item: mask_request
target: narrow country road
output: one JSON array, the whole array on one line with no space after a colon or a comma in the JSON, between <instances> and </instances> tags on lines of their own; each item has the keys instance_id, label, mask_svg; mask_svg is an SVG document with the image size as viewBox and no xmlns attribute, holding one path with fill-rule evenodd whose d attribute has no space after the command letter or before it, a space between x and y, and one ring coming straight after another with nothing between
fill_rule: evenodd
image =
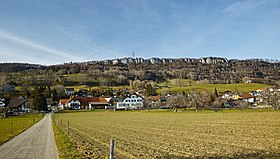
<instances>
[{"instance_id":1,"label":"narrow country road","mask_svg":"<svg viewBox=\"0 0 280 159\"><path fill-rule=\"evenodd\" d=\"M19 135L15 137L9 141L0 146L0 159L57 159L58 157L58 153L56 147L52 126L51 118L51 114L47 114L43 119Z\"/></svg>"}]
</instances>

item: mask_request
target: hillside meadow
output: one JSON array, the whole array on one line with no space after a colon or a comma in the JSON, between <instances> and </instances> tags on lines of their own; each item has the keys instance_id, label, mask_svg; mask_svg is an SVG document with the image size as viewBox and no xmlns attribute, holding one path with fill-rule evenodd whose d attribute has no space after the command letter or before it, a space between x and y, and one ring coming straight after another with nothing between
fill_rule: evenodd
<instances>
[{"instance_id":1,"label":"hillside meadow","mask_svg":"<svg viewBox=\"0 0 280 159\"><path fill-rule=\"evenodd\" d=\"M197 113L193 111L174 112L146 111L119 111L115 112L111 111L100 111L57 113L55 115L55 119L60 122L62 120L64 127L69 120L70 126L70 138L76 142L79 151L89 158L101 158L108 157L109 153L109 144L112 137L115 141L115 158L207 158L211 157L218 158L280 158L280 112L268 110L243 110L245 111L232 110L219 112L207 111L201 111Z\"/></svg>"}]
</instances>

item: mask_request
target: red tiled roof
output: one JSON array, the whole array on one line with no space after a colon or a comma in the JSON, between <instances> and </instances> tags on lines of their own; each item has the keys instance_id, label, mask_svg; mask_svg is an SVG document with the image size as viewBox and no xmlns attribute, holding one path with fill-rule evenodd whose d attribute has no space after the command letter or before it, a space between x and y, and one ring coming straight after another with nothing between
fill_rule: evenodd
<instances>
[{"instance_id":1,"label":"red tiled roof","mask_svg":"<svg viewBox=\"0 0 280 159\"><path fill-rule=\"evenodd\" d=\"M108 103L106 99L101 97L83 97L73 96L66 102L70 102L72 100L79 100L81 102L81 106L88 106L88 103L92 102L99 103L97 102L104 103Z\"/></svg>"},{"instance_id":2,"label":"red tiled roof","mask_svg":"<svg viewBox=\"0 0 280 159\"><path fill-rule=\"evenodd\" d=\"M107 100L105 98L99 97L99 102L107 102Z\"/></svg>"},{"instance_id":3,"label":"red tiled roof","mask_svg":"<svg viewBox=\"0 0 280 159\"><path fill-rule=\"evenodd\" d=\"M152 96L148 97L149 100L156 101L160 100L160 96Z\"/></svg>"},{"instance_id":4,"label":"red tiled roof","mask_svg":"<svg viewBox=\"0 0 280 159\"><path fill-rule=\"evenodd\" d=\"M160 96L151 96L147 98L150 100L155 101L159 101L160 100Z\"/></svg>"},{"instance_id":5,"label":"red tiled roof","mask_svg":"<svg viewBox=\"0 0 280 159\"><path fill-rule=\"evenodd\" d=\"M240 98L245 99L253 98L255 97L250 94L244 94L240 96L242 97Z\"/></svg>"},{"instance_id":6,"label":"red tiled roof","mask_svg":"<svg viewBox=\"0 0 280 159\"><path fill-rule=\"evenodd\" d=\"M70 100L68 99L60 99L59 103L61 104L65 104Z\"/></svg>"}]
</instances>

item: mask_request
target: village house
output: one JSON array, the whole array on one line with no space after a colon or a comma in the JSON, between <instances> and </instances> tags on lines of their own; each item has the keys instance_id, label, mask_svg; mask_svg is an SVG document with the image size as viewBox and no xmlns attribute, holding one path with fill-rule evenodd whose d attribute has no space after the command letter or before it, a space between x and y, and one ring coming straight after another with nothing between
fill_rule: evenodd
<instances>
[{"instance_id":1,"label":"village house","mask_svg":"<svg viewBox=\"0 0 280 159\"><path fill-rule=\"evenodd\" d=\"M74 88L65 88L65 94L68 95L74 95Z\"/></svg>"},{"instance_id":2,"label":"village house","mask_svg":"<svg viewBox=\"0 0 280 159\"><path fill-rule=\"evenodd\" d=\"M86 89L80 89L77 93L76 95L79 96L83 96L84 97L88 96L89 91Z\"/></svg>"},{"instance_id":3,"label":"village house","mask_svg":"<svg viewBox=\"0 0 280 159\"><path fill-rule=\"evenodd\" d=\"M116 109L126 109L124 110L131 109L138 109L143 107L143 98L135 94L132 95L131 95L128 97L124 98L121 102L117 102Z\"/></svg>"},{"instance_id":4,"label":"village house","mask_svg":"<svg viewBox=\"0 0 280 159\"><path fill-rule=\"evenodd\" d=\"M46 102L47 104L48 110L51 110L51 107L53 102L52 98L46 98Z\"/></svg>"},{"instance_id":5,"label":"village house","mask_svg":"<svg viewBox=\"0 0 280 159\"><path fill-rule=\"evenodd\" d=\"M71 97L67 102L67 105L70 109L77 110L81 109L81 102L82 104L80 97L73 97L75 96Z\"/></svg>"},{"instance_id":6,"label":"village house","mask_svg":"<svg viewBox=\"0 0 280 159\"><path fill-rule=\"evenodd\" d=\"M260 96L266 92L266 89L265 88L262 88L258 89L255 91L257 96Z\"/></svg>"},{"instance_id":7,"label":"village house","mask_svg":"<svg viewBox=\"0 0 280 159\"><path fill-rule=\"evenodd\" d=\"M151 97L147 97L147 101L148 99L151 103L150 102L151 106L151 107L156 108L158 108L166 106L167 98L166 97L156 96L149 96Z\"/></svg>"},{"instance_id":8,"label":"village house","mask_svg":"<svg viewBox=\"0 0 280 159\"><path fill-rule=\"evenodd\" d=\"M224 96L223 94L221 98L224 99L230 99L232 97L228 94L224 94Z\"/></svg>"},{"instance_id":9,"label":"village house","mask_svg":"<svg viewBox=\"0 0 280 159\"><path fill-rule=\"evenodd\" d=\"M67 102L70 100L68 99L60 99L58 105L58 109L60 110L69 109Z\"/></svg>"},{"instance_id":10,"label":"village house","mask_svg":"<svg viewBox=\"0 0 280 159\"><path fill-rule=\"evenodd\" d=\"M240 95L237 95L235 94L231 96L230 99L233 100L237 100L241 99Z\"/></svg>"},{"instance_id":11,"label":"village house","mask_svg":"<svg viewBox=\"0 0 280 159\"><path fill-rule=\"evenodd\" d=\"M8 84L4 86L4 91L10 92L15 91L15 85L9 84Z\"/></svg>"},{"instance_id":12,"label":"village house","mask_svg":"<svg viewBox=\"0 0 280 159\"><path fill-rule=\"evenodd\" d=\"M248 94L242 94L241 96L242 100L246 102L253 103L255 102L255 98L252 94L246 93Z\"/></svg>"},{"instance_id":13,"label":"village house","mask_svg":"<svg viewBox=\"0 0 280 159\"><path fill-rule=\"evenodd\" d=\"M28 107L27 106L28 99L26 99L19 97L12 97L9 101L8 105L7 103L7 107L10 111L19 112L30 112L31 109Z\"/></svg>"}]
</instances>

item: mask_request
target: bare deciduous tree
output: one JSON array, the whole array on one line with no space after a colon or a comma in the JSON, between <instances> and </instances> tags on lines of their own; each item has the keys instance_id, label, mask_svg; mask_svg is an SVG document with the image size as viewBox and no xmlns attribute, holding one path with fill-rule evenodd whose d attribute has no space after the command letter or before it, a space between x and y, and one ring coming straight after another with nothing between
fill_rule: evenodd
<instances>
[{"instance_id":1,"label":"bare deciduous tree","mask_svg":"<svg viewBox=\"0 0 280 159\"><path fill-rule=\"evenodd\" d=\"M236 106L235 107L242 111L243 109L247 109L249 107L249 103L242 100L239 100L235 102Z\"/></svg>"},{"instance_id":2,"label":"bare deciduous tree","mask_svg":"<svg viewBox=\"0 0 280 159\"><path fill-rule=\"evenodd\" d=\"M266 97L265 95L265 100L267 104L271 106L273 110L275 110L280 109L280 92L276 91L270 91L272 92L267 92Z\"/></svg>"},{"instance_id":3,"label":"bare deciduous tree","mask_svg":"<svg viewBox=\"0 0 280 159\"><path fill-rule=\"evenodd\" d=\"M185 96L181 95L172 95L174 96L170 96L167 100L167 104L170 108L176 112L177 112L178 108L181 107L185 107L187 100Z\"/></svg>"},{"instance_id":4,"label":"bare deciduous tree","mask_svg":"<svg viewBox=\"0 0 280 159\"><path fill-rule=\"evenodd\" d=\"M226 101L224 100L226 99L216 98L212 105L213 105L213 108L215 112L219 111L219 108L222 108L224 105Z\"/></svg>"},{"instance_id":5,"label":"bare deciduous tree","mask_svg":"<svg viewBox=\"0 0 280 159\"><path fill-rule=\"evenodd\" d=\"M143 105L144 108L150 110L152 106L152 101L146 98L145 99Z\"/></svg>"}]
</instances>

